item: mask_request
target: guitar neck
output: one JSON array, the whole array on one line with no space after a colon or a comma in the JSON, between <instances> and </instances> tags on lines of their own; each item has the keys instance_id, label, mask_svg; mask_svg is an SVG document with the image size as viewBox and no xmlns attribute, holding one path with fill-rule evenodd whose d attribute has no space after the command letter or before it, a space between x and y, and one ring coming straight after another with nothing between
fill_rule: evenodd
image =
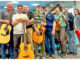
<instances>
[{"instance_id":1,"label":"guitar neck","mask_svg":"<svg viewBox=\"0 0 80 60\"><path fill-rule=\"evenodd\" d=\"M26 27L25 22L23 22L23 26L24 34L24 46L26 46L27 40L26 42L25 35L25 29L26 31L25 25Z\"/></svg>"}]
</instances>

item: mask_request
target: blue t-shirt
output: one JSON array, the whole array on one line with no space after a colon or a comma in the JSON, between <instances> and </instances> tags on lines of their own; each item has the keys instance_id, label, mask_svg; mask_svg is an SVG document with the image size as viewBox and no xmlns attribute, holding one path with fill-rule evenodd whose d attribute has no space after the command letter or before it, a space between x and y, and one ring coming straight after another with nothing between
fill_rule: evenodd
<instances>
[{"instance_id":1,"label":"blue t-shirt","mask_svg":"<svg viewBox=\"0 0 80 60\"><path fill-rule=\"evenodd\" d=\"M53 21L56 21L54 15L52 13L48 13L46 17L46 25L47 23L46 27L46 31L51 32L53 28Z\"/></svg>"}]
</instances>

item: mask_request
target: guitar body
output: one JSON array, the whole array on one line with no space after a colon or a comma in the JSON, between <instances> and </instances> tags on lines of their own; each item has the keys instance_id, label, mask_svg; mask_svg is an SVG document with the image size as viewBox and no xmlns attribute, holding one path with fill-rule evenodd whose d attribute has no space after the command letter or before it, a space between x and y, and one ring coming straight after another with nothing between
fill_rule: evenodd
<instances>
[{"instance_id":1,"label":"guitar body","mask_svg":"<svg viewBox=\"0 0 80 60\"><path fill-rule=\"evenodd\" d=\"M44 35L46 30L45 27L41 27L41 29L40 36L39 34L38 36L36 31L34 31L32 36L32 40L37 43L42 43L44 39ZM37 29L39 30L40 29L40 25L37 25Z\"/></svg>"},{"instance_id":2,"label":"guitar body","mask_svg":"<svg viewBox=\"0 0 80 60\"><path fill-rule=\"evenodd\" d=\"M10 33L12 28L9 24L7 27L7 30L5 30L6 24L2 24L0 30L0 43L6 44L7 43L10 41Z\"/></svg>"},{"instance_id":3,"label":"guitar body","mask_svg":"<svg viewBox=\"0 0 80 60\"><path fill-rule=\"evenodd\" d=\"M24 47L24 43L21 43L20 46L20 52L18 58L19 59L34 59L34 55L32 51L32 44L28 44L26 45L27 49L25 51Z\"/></svg>"},{"instance_id":4,"label":"guitar body","mask_svg":"<svg viewBox=\"0 0 80 60\"><path fill-rule=\"evenodd\" d=\"M61 21L59 19L56 24L56 31L58 31L61 24Z\"/></svg>"}]
</instances>

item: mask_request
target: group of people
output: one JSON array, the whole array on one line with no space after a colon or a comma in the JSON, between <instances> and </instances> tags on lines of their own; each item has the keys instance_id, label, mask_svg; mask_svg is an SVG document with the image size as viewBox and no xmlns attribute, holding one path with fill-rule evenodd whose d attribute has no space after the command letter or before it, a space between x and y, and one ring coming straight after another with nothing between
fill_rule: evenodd
<instances>
[{"instance_id":1,"label":"group of people","mask_svg":"<svg viewBox=\"0 0 80 60\"><path fill-rule=\"evenodd\" d=\"M24 37L23 39L24 33L23 26L23 22L25 22L26 34L26 40L27 42L25 43L30 44L32 44L32 50L34 54L35 58L39 58L37 59L41 58L41 59L45 58L46 55L46 58L51 58L49 57L55 58L55 39L59 41L60 48L61 52L59 55L61 56L65 56L68 52L66 51L69 50L69 54L71 54L76 55L77 53L77 49L75 39L75 35L74 37L75 30L78 35L80 34L78 34L80 31L80 22L79 24L80 19L79 14L79 10L77 9L75 9L74 14L75 12L75 16L73 16L73 14L68 12L68 8L65 8L64 11L64 13L61 5L55 8L56 7L54 7L52 2L49 4L50 8L49 12L48 9L49 8L45 6L43 7L39 6L41 5L36 6L36 9L34 13L32 13L32 12L28 10L28 6L27 5L21 6L23 5L18 5L17 8L17 13L14 13L14 9L12 7L12 2L7 2L6 9L1 11L0 14L0 26L5 23L6 24L10 24L12 27L13 28L10 35L12 36L10 36L11 38L9 44L8 42L9 46L9 54L11 59L17 58L19 53L19 45L22 41L23 43ZM41 25L45 27L46 29L45 34L45 38L42 43L39 44L33 41L32 39L32 35L35 30L38 33L36 34L40 34L40 32L37 28L37 25ZM6 59L6 50L5 46L8 44L1 44L1 57L2 59ZM60 19L61 23L58 31L56 31L56 29L57 23ZM70 48L67 49L66 43L69 42L68 43L68 47ZM43 12L41 12L41 9L43 9ZM68 40L67 41L67 42L66 41L66 36ZM40 48L40 52L39 50Z\"/></svg>"}]
</instances>

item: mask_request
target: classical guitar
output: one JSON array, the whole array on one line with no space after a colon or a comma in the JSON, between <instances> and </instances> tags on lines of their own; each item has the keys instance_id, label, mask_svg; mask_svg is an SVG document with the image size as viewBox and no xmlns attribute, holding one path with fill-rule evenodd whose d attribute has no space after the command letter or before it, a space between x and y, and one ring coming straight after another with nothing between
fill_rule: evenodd
<instances>
[{"instance_id":1,"label":"classical guitar","mask_svg":"<svg viewBox=\"0 0 80 60\"><path fill-rule=\"evenodd\" d=\"M34 59L34 55L32 49L32 44L27 44L27 42L25 38L25 24L23 23L24 36L24 43L23 41L20 45L20 51L18 57L18 59Z\"/></svg>"},{"instance_id":2,"label":"classical guitar","mask_svg":"<svg viewBox=\"0 0 80 60\"><path fill-rule=\"evenodd\" d=\"M2 24L0 28L0 43L6 44L7 43L10 41L10 33L12 28L11 25L6 24Z\"/></svg>"},{"instance_id":3,"label":"classical guitar","mask_svg":"<svg viewBox=\"0 0 80 60\"><path fill-rule=\"evenodd\" d=\"M40 34L38 36L37 33L38 32L34 31L32 36L32 40L37 43L42 43L44 40L44 36L46 29L45 27L38 25L37 24L37 28L40 32Z\"/></svg>"}]
</instances>

